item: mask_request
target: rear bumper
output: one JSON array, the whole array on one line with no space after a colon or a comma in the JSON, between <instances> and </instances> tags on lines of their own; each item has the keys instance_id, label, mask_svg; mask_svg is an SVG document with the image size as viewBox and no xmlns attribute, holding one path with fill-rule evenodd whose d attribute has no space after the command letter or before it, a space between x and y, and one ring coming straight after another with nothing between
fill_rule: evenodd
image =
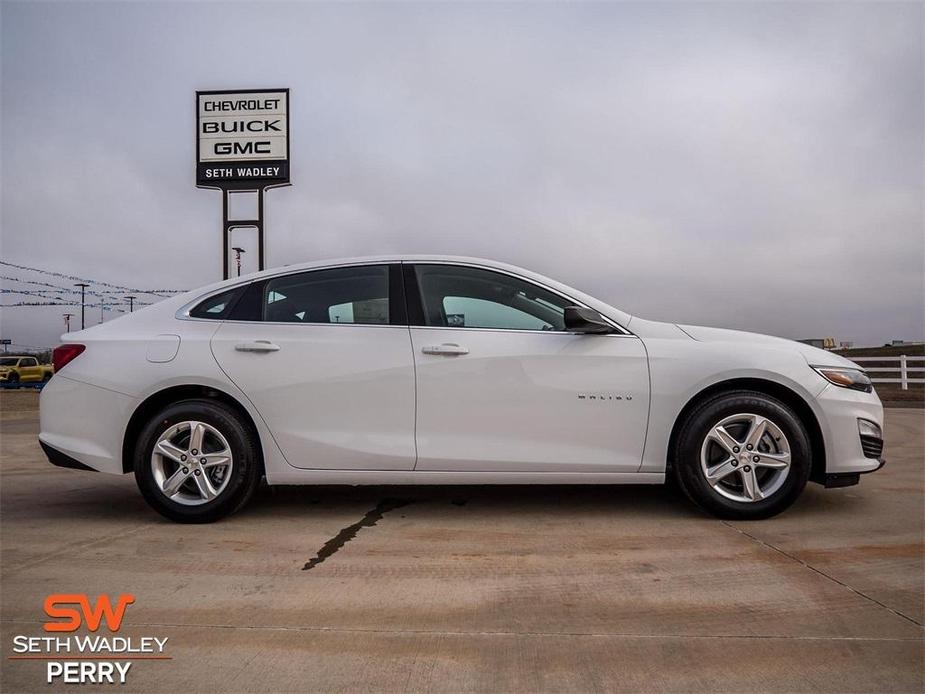
<instances>
[{"instance_id":1,"label":"rear bumper","mask_svg":"<svg viewBox=\"0 0 925 694\"><path fill-rule=\"evenodd\" d=\"M123 433L136 404L135 398L114 391L67 378L60 374L45 384L40 397L40 443L51 461L56 465L65 460L78 462L85 469L118 474L123 474L122 453ZM54 460L48 452L49 448L54 452Z\"/></svg>"},{"instance_id":2,"label":"rear bumper","mask_svg":"<svg viewBox=\"0 0 925 694\"><path fill-rule=\"evenodd\" d=\"M51 464L64 468L92 471L97 471L92 468L71 457L40 440L39 442L42 449Z\"/></svg>"}]
</instances>

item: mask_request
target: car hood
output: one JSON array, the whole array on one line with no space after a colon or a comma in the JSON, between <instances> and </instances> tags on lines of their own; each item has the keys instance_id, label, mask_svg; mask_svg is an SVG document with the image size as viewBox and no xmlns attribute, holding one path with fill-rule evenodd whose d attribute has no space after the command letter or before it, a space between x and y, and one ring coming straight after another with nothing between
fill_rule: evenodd
<instances>
[{"instance_id":1,"label":"car hood","mask_svg":"<svg viewBox=\"0 0 925 694\"><path fill-rule=\"evenodd\" d=\"M803 355L807 362L812 365L838 366L850 368L863 369L859 365L837 354L792 340L773 336L736 330L679 324L677 327L693 339L702 342L746 343L772 346L795 351Z\"/></svg>"}]
</instances>

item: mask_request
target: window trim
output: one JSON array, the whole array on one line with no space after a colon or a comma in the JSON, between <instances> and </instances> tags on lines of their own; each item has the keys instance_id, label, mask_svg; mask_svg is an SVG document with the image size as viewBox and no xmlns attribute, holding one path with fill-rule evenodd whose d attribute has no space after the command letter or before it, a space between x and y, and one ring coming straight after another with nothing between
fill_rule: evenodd
<instances>
[{"instance_id":1,"label":"window trim","mask_svg":"<svg viewBox=\"0 0 925 694\"><path fill-rule=\"evenodd\" d=\"M515 279L540 288L567 301L572 305L596 310L577 299L533 279L505 270L473 263L433 260L435 261L402 261L409 326L434 330L472 331L554 335L573 335L584 334L566 330L541 330L527 329L447 326L437 326L427 325L415 268L419 265L440 265L471 268L486 271ZM617 331L595 337L636 337L632 333L608 316L601 314L605 321Z\"/></svg>"}]
</instances>

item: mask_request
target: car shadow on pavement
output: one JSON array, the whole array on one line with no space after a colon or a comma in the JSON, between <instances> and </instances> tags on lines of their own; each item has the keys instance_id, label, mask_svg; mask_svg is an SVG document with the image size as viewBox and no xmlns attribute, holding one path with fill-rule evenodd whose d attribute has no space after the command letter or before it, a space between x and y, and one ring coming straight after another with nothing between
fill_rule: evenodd
<instances>
[{"instance_id":1,"label":"car shadow on pavement","mask_svg":"<svg viewBox=\"0 0 925 694\"><path fill-rule=\"evenodd\" d=\"M711 517L697 508L678 490L670 485L493 485L273 486L262 485L248 505L233 517L239 520L269 518L275 515L317 517L321 515L363 512L385 502L400 501L403 506L415 506L417 511L457 506L469 513L487 512L520 515L547 513L565 517L577 513L605 513L628 519L702 519ZM147 507L130 476L108 479L101 485L98 473L70 472L87 478L53 495L30 501L27 494L4 492L3 520L34 516L38 510L44 518L99 520L126 518L146 519L156 522L162 519ZM868 502L864 495L848 489L826 490L816 484L808 484L802 496L784 515L791 517L860 512Z\"/></svg>"},{"instance_id":2,"label":"car shadow on pavement","mask_svg":"<svg viewBox=\"0 0 925 694\"><path fill-rule=\"evenodd\" d=\"M459 507L471 512L480 510L503 511L510 514L533 514L543 512L566 514L577 511L619 513L640 517L703 517L702 513L686 500L680 492L666 486L588 485L428 485L418 486L389 485L385 486L294 486L262 487L242 515L259 517L276 513L297 514L301 508L335 512L348 511L367 506L371 508L387 500L400 501L404 506Z\"/></svg>"}]
</instances>

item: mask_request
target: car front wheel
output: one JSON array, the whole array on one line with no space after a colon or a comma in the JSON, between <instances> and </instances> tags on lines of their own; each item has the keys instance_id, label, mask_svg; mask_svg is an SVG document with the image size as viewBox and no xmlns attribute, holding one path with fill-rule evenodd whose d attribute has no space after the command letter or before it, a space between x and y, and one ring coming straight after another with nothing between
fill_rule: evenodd
<instances>
[{"instance_id":1,"label":"car front wheel","mask_svg":"<svg viewBox=\"0 0 925 694\"><path fill-rule=\"evenodd\" d=\"M221 403L204 400L187 400L170 405L151 419L141 432L135 449L134 468L136 481L143 496L154 509L170 520L187 523L202 523L215 521L238 510L250 499L260 480L259 451L255 434L238 413Z\"/></svg>"},{"instance_id":2,"label":"car front wheel","mask_svg":"<svg viewBox=\"0 0 925 694\"><path fill-rule=\"evenodd\" d=\"M791 408L773 397L753 391L736 391L723 394L704 402L691 413L685 422L676 446L672 471L679 486L696 504L719 517L733 519L759 519L776 515L791 505L804 489L811 469L811 449L806 429Z\"/></svg>"}]
</instances>

